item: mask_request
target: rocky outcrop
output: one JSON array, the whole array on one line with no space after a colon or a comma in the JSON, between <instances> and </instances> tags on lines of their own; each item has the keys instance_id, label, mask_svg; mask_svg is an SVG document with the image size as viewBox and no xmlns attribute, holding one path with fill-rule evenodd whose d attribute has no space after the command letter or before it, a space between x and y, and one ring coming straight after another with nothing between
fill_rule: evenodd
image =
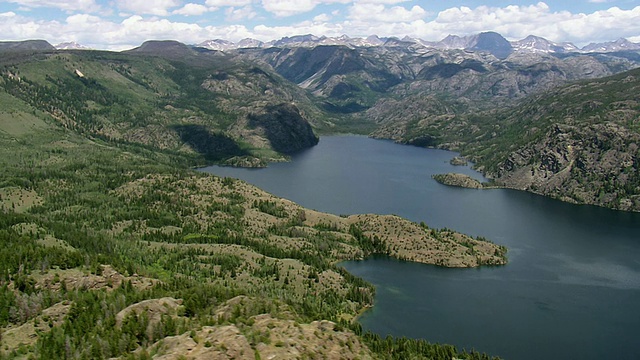
<instances>
[{"instance_id":1,"label":"rocky outcrop","mask_svg":"<svg viewBox=\"0 0 640 360\"><path fill-rule=\"evenodd\" d=\"M220 325L207 326L175 336L168 336L146 348L147 353L158 354L153 358L166 360L173 359L289 359L320 358L337 359L373 359L371 352L357 335L333 322L324 320L302 323L290 318L292 313L286 306L279 315L261 313L243 319L232 313L251 311L250 306L256 299L243 296L239 296L229 300L220 306L214 313ZM149 304L140 303L133 306L141 307ZM144 349L137 349L138 353Z\"/></svg>"}]
</instances>

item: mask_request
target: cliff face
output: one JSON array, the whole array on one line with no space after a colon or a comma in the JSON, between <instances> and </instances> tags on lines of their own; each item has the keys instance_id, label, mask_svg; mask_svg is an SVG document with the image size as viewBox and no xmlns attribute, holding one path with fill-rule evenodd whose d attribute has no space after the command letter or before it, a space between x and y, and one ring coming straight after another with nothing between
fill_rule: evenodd
<instances>
[{"instance_id":1,"label":"cliff face","mask_svg":"<svg viewBox=\"0 0 640 360\"><path fill-rule=\"evenodd\" d=\"M249 127L255 129L265 137L270 143L272 148L278 152L288 154L296 152L306 148L312 147L318 143L319 139L314 133L310 125L294 104L284 104L274 105L265 107L261 112L249 115Z\"/></svg>"}]
</instances>

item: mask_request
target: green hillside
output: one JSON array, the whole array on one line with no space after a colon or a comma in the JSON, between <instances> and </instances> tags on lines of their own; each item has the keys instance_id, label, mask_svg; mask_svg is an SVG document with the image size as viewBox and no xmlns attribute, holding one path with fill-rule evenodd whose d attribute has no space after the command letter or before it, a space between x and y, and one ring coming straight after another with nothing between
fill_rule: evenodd
<instances>
[{"instance_id":1,"label":"green hillside","mask_svg":"<svg viewBox=\"0 0 640 360\"><path fill-rule=\"evenodd\" d=\"M480 142L481 150L469 150L481 155L488 173L507 186L520 188L578 203L586 203L625 210L640 211L640 150L640 104L637 95L640 91L640 70L634 70L619 75L564 87L529 101L502 118L504 128L496 138ZM524 176L524 169L530 169L531 175Z\"/></svg>"},{"instance_id":2,"label":"green hillside","mask_svg":"<svg viewBox=\"0 0 640 360\"><path fill-rule=\"evenodd\" d=\"M315 144L317 140L306 117L309 113L317 127L320 111L316 109L301 91L275 74L267 72L253 65L233 62L207 54L194 58L187 56L180 60L172 60L163 54L133 53L129 54L88 51L64 52L17 53L0 58L2 69L0 80L5 101L10 102L15 98L48 115L64 127L87 136L123 143L140 145L158 150L179 153L190 158L197 163L243 158L250 158L252 162L283 158L283 154L272 150L281 144L282 139L268 135L290 131L301 131L300 136L309 140L289 149L295 151ZM276 106L294 101L298 104L285 115L302 125L298 128L282 128L280 123L247 127L248 117L264 115Z\"/></svg>"},{"instance_id":3,"label":"green hillside","mask_svg":"<svg viewBox=\"0 0 640 360\"><path fill-rule=\"evenodd\" d=\"M373 303L374 287L337 266L338 261L361 258L373 252L447 266L473 266L505 264L505 248L447 230L435 230L392 216L362 215L343 217L315 212L236 180L208 175L190 169L195 164L221 160L228 156L278 156L272 148L253 146L250 137L270 140L284 138L283 130L306 131L301 119L307 105L273 103L270 99L286 96L290 85L277 86L281 79L254 66L232 65L222 62L179 63L146 54L117 54L97 52L47 52L2 56L2 76L0 91L0 296L0 358L14 359L187 358L266 358L272 356L366 358L449 358L485 359L489 356L420 340L392 339L363 333L355 318Z\"/></svg>"},{"instance_id":4,"label":"green hillside","mask_svg":"<svg viewBox=\"0 0 640 360\"><path fill-rule=\"evenodd\" d=\"M493 179L496 185L525 190L576 203L584 203L624 210L640 211L640 176L638 172L640 161L640 105L637 95L640 91L640 68L616 75L595 80L578 82L530 97L511 107L496 109L477 114L457 115L453 114L422 125L414 123L410 132L414 142L430 138L433 145L457 149L476 163L477 167Z\"/></svg>"}]
</instances>

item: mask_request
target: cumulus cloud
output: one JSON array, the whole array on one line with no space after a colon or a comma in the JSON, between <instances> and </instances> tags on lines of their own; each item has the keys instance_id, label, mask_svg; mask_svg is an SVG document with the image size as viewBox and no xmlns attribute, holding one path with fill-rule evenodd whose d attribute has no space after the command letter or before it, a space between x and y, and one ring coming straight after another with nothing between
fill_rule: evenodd
<instances>
[{"instance_id":1,"label":"cumulus cloud","mask_svg":"<svg viewBox=\"0 0 640 360\"><path fill-rule=\"evenodd\" d=\"M160 16L168 16L170 13L169 9L177 7L181 5L181 0L156 0L152 1L146 0L116 0L117 7L122 11L128 11L137 14L148 14Z\"/></svg>"},{"instance_id":2,"label":"cumulus cloud","mask_svg":"<svg viewBox=\"0 0 640 360\"><path fill-rule=\"evenodd\" d=\"M309 34L335 36L346 34L352 37L376 34L380 36L409 36L430 40L439 40L450 34L467 35L485 31L496 31L511 40L521 39L531 34L541 36L553 41L570 41L579 46L592 42L603 42L625 37L634 42L640 42L640 7L625 10L615 7L590 13L573 13L566 11L553 11L543 2L527 6L481 7L454 7L431 16L420 6L393 5L391 0L384 4L379 0L362 0L347 6L344 19L334 10L331 15L321 14L302 22L273 26L266 23L250 28L242 24L246 19L267 20L256 12L258 3L245 0L246 6L226 6L232 1L218 0L192 0L190 4L201 5L211 11L213 5L224 7L227 24L213 24L209 26L201 19L197 22L177 21L173 18L159 18L163 12L181 12L195 14L204 8L183 5L176 5L179 1L161 0L136 15L128 15L123 19L102 17L101 13L81 12L60 20L44 20L32 18L30 13L23 13L17 10L0 13L0 32L4 40L45 39L54 44L66 41L76 41L84 45L100 49L119 50L140 45L143 41L153 39L173 39L189 44L194 44L210 39L219 38L235 41L250 37L266 41L299 34ZM142 0L128 1L131 5L126 11L134 11L136 6L142 6ZM314 0L303 0L295 4L304 3L309 8L322 3ZM283 6L285 0L271 2Z\"/></svg>"},{"instance_id":3,"label":"cumulus cloud","mask_svg":"<svg viewBox=\"0 0 640 360\"><path fill-rule=\"evenodd\" d=\"M189 3L187 4L186 4L181 8L173 11L173 14L175 14L187 16L198 16L203 14L210 10L209 9L208 7L201 4Z\"/></svg>"},{"instance_id":4,"label":"cumulus cloud","mask_svg":"<svg viewBox=\"0 0 640 360\"><path fill-rule=\"evenodd\" d=\"M254 33L242 25L220 26L203 26L192 23L171 21L164 18L145 18L139 15L133 15L119 22L110 20L87 14L75 14L68 17L64 22L52 21L38 21L9 12L0 13L0 32L4 38L15 40L38 39L45 39L53 44L69 41L75 41L91 48L118 51L133 48L148 40L155 40L166 39L175 40L188 44L195 44L205 40L218 38L238 41L244 38L253 37Z\"/></svg>"},{"instance_id":5,"label":"cumulus cloud","mask_svg":"<svg viewBox=\"0 0 640 360\"><path fill-rule=\"evenodd\" d=\"M399 6L388 8L385 5L372 3L355 3L349 10L348 19L353 20L367 22L373 21L374 22L411 22L425 17L427 13L424 9L416 5L409 9Z\"/></svg>"},{"instance_id":6,"label":"cumulus cloud","mask_svg":"<svg viewBox=\"0 0 640 360\"><path fill-rule=\"evenodd\" d=\"M263 41L267 41L297 34L320 34L331 37L335 36L339 36L346 33L345 29L342 24L322 23L318 23L310 21L306 21L289 26L271 26L259 25L253 28L252 37Z\"/></svg>"},{"instance_id":7,"label":"cumulus cloud","mask_svg":"<svg viewBox=\"0 0 640 360\"><path fill-rule=\"evenodd\" d=\"M308 12L312 10L317 6L321 4L331 4L340 3L344 4L351 3L351 0L261 0L262 7L267 11L279 17L285 17Z\"/></svg>"},{"instance_id":8,"label":"cumulus cloud","mask_svg":"<svg viewBox=\"0 0 640 360\"><path fill-rule=\"evenodd\" d=\"M313 19L314 22L327 22L331 20L331 16L327 14L322 14L315 16Z\"/></svg>"},{"instance_id":9,"label":"cumulus cloud","mask_svg":"<svg viewBox=\"0 0 640 360\"><path fill-rule=\"evenodd\" d=\"M554 41L572 41L578 44L582 44L588 41L605 41L620 37L631 36L640 33L640 6L630 10L624 10L614 7L607 10L599 11L589 14L573 14L567 11L552 12L546 3L541 2L535 5L525 6L509 6L501 8L482 6L473 9L466 7L451 8L440 12L434 21L430 23L430 29L425 32L446 34L451 33L464 35L484 31L496 31L508 38L519 39L531 34L539 35Z\"/></svg>"},{"instance_id":10,"label":"cumulus cloud","mask_svg":"<svg viewBox=\"0 0 640 360\"><path fill-rule=\"evenodd\" d=\"M228 6L235 7L240 7L250 5L255 1L251 0L206 0L206 5L213 7L224 7Z\"/></svg>"},{"instance_id":11,"label":"cumulus cloud","mask_svg":"<svg viewBox=\"0 0 640 360\"><path fill-rule=\"evenodd\" d=\"M225 13L226 17L226 20L230 22L243 20L248 19L252 19L257 16L257 13L253 10L252 6L244 6L246 7L239 8L231 7L226 9Z\"/></svg>"},{"instance_id":12,"label":"cumulus cloud","mask_svg":"<svg viewBox=\"0 0 640 360\"><path fill-rule=\"evenodd\" d=\"M317 6L318 2L314 0L262 0L262 5L265 10L269 12L274 14L279 17L285 17L301 13L304 13L313 10Z\"/></svg>"},{"instance_id":13,"label":"cumulus cloud","mask_svg":"<svg viewBox=\"0 0 640 360\"><path fill-rule=\"evenodd\" d=\"M20 5L24 8L54 8L66 11L73 11L91 13L100 11L101 7L97 4L95 0L4 0L4 2L14 3Z\"/></svg>"},{"instance_id":14,"label":"cumulus cloud","mask_svg":"<svg viewBox=\"0 0 640 360\"><path fill-rule=\"evenodd\" d=\"M396 4L406 2L410 0L359 0L355 2L361 4Z\"/></svg>"}]
</instances>

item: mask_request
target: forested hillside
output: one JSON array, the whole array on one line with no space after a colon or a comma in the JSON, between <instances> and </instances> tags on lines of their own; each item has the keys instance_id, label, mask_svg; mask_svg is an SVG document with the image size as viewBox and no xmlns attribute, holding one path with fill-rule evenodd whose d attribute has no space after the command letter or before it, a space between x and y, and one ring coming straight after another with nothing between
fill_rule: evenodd
<instances>
[{"instance_id":1,"label":"forested hillside","mask_svg":"<svg viewBox=\"0 0 640 360\"><path fill-rule=\"evenodd\" d=\"M223 57L207 53L201 54L181 48L181 60L172 60L172 44L162 43L151 48L157 53L137 52L125 54L92 51L56 52L43 51L35 53L17 52L7 53L0 59L1 71L0 84L4 90L5 102L10 102L11 96L27 103L35 110L53 117L64 127L85 135L123 143L140 144L155 149L183 153L192 157L195 163L209 163L213 161L225 161L264 165L266 160L283 158L284 153L297 151L316 144L318 140L309 123L310 117L317 127L322 116L302 91L278 76L253 65L229 61ZM250 120L268 117L274 111L281 119L288 119L286 123ZM297 143L290 143L289 137L300 139Z\"/></svg>"},{"instance_id":2,"label":"forested hillside","mask_svg":"<svg viewBox=\"0 0 640 360\"><path fill-rule=\"evenodd\" d=\"M385 338L363 333L354 317L373 304L374 287L336 265L341 260L362 258L375 253L444 266L464 267L505 264L505 248L447 230L433 229L392 216L358 215L343 217L308 210L237 180L215 177L190 169L195 164L224 160L227 155L265 159L264 154L276 156L276 148L247 145L233 136L241 132L266 142L297 133L310 134L302 118L307 105L275 104L253 94L296 87L268 85L283 79L254 67L209 68L197 62L174 63L158 56L89 52L42 52L3 55L0 101L0 285L0 358L79 359L121 358L125 359L174 358L319 358L405 358L409 357L487 359L486 355L419 340ZM246 97L226 96L227 92L246 91Z\"/></svg>"}]
</instances>

